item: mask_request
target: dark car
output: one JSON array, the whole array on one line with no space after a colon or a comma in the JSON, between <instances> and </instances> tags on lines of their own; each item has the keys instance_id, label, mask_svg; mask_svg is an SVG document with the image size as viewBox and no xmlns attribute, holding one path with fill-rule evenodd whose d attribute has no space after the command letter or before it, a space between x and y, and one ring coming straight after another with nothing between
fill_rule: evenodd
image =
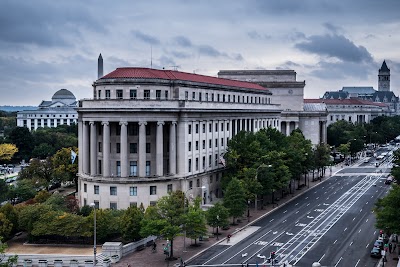
<instances>
[{"instance_id":1,"label":"dark car","mask_svg":"<svg viewBox=\"0 0 400 267\"><path fill-rule=\"evenodd\" d=\"M379 258L381 257L381 250L377 247L373 247L370 253L371 258L372 257Z\"/></svg>"}]
</instances>

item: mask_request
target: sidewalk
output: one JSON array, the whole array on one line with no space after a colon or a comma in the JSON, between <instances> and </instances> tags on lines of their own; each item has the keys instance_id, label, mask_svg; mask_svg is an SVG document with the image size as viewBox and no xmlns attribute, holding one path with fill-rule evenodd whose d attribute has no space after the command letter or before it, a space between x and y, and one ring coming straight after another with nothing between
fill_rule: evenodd
<instances>
[{"instance_id":1,"label":"sidewalk","mask_svg":"<svg viewBox=\"0 0 400 267\"><path fill-rule=\"evenodd\" d=\"M163 246L167 242L164 240L157 240L157 252L153 254L151 247L147 247L143 250L139 252L135 252L123 258L113 266L122 267L127 267L128 265L136 267L145 267L152 266L156 267L167 266L179 266L180 261L180 257L182 257L183 261L186 261L208 248L220 242L226 242L226 236L233 233L232 242L235 235L235 232L248 225L247 217L243 217L238 225L234 226L230 225L230 229L226 230L219 230L220 235L219 240L211 234L212 232L212 228L209 229L210 237L208 241L197 241L197 247L191 239L186 239L186 252L183 252L184 248L183 249L184 244L182 235L173 240L173 256L178 259L174 261L166 261L162 250ZM300 190L294 190L293 194L290 194L285 197L278 200L275 205L269 204L258 210L250 209L250 223L255 220L269 213L275 209L284 205L291 200L306 192L308 188L307 186L302 186ZM328 167L325 177L323 177L321 182L319 180L312 182L312 176L309 176L309 188L311 188L325 181L341 169L339 165L332 167L332 173Z\"/></svg>"}]
</instances>

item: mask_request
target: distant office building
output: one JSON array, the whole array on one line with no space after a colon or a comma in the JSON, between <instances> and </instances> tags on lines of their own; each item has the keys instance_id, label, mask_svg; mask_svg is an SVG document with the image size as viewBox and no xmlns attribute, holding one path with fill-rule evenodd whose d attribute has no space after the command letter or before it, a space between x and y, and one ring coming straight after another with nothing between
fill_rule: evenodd
<instances>
[{"instance_id":1,"label":"distant office building","mask_svg":"<svg viewBox=\"0 0 400 267\"><path fill-rule=\"evenodd\" d=\"M338 100L349 99L353 99L355 98L372 102L381 103L386 104L389 108L388 112L385 111L385 115L389 116L400 115L400 104L399 97L394 94L394 92L390 91L390 70L387 66L385 60L378 72L378 90L376 90L372 87L368 86L360 87L344 87L340 90L336 91L328 91L323 94L322 99L333 99Z\"/></svg>"},{"instance_id":2,"label":"distant office building","mask_svg":"<svg viewBox=\"0 0 400 267\"><path fill-rule=\"evenodd\" d=\"M42 101L37 110L29 110L21 111L17 113L17 126L21 127L25 127L32 131L40 127L56 127L63 124L68 125L76 124L78 120L78 114L76 110L77 104L76 98L69 90L65 89L61 89L54 94L51 101Z\"/></svg>"}]
</instances>

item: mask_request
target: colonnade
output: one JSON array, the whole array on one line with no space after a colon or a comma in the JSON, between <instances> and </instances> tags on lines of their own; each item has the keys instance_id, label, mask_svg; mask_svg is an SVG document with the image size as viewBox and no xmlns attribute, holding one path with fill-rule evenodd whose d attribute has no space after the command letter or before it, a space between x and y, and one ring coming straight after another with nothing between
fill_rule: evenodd
<instances>
[{"instance_id":1,"label":"colonnade","mask_svg":"<svg viewBox=\"0 0 400 267\"><path fill-rule=\"evenodd\" d=\"M137 123L138 127L137 138L137 155L134 160L137 161L137 177L144 177L148 176L146 172L147 165L149 160L146 156L146 129L150 124L155 125L155 149L152 143L151 156L154 165L155 176L161 176L165 175L164 162L164 157L168 155L168 174L183 176L188 173L187 166L188 151L187 147L188 135L188 126L197 124L201 127L202 123L206 124L206 130L208 133L208 124L214 125L217 122L224 121L229 124L229 129L222 129L227 133L222 136L224 138L231 138L242 130L255 132L263 128L272 127L279 129L279 120L275 118L248 118L226 119L204 120L188 120L176 121L125 121L95 120L80 120L78 124L80 157L79 162L79 172L85 174L92 176L97 176L110 177L114 176L111 165L116 156L121 171L115 176L126 177L131 176L130 169L130 163L133 159L130 155L129 147L128 130L130 123ZM120 148L117 155L111 151L110 144L112 140L111 135L111 122L119 128L119 143ZM168 139L164 138L164 126L169 128L169 134ZM168 142L168 154L164 153L164 142ZM202 128L199 132L199 143L205 136L201 136ZM219 152L221 146L227 146L219 143L217 148ZM218 132L222 131L218 128Z\"/></svg>"}]
</instances>

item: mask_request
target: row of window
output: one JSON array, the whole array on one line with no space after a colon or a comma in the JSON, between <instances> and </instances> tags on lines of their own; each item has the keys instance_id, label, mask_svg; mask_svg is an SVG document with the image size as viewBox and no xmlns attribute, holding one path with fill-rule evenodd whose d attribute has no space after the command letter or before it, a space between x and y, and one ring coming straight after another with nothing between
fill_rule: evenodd
<instances>
[{"instance_id":1,"label":"row of window","mask_svg":"<svg viewBox=\"0 0 400 267\"><path fill-rule=\"evenodd\" d=\"M138 153L138 144L136 143L129 143L129 152L130 154L134 154ZM121 143L116 143L116 152L118 155L121 151ZM151 143L146 143L146 153L151 153ZM98 142L98 152L102 152L103 148L103 146L102 142ZM111 148L112 143L110 143L110 152L112 147ZM169 149L169 148L167 145L167 153Z\"/></svg>"},{"instance_id":2,"label":"row of window","mask_svg":"<svg viewBox=\"0 0 400 267\"><path fill-rule=\"evenodd\" d=\"M129 196L138 196L138 191L136 186L130 186L129 189ZM116 186L110 186L109 188L109 192L111 196L115 196L118 195L117 188ZM157 186L149 186L149 194L152 195L156 195L157 193ZM100 189L99 185L94 185L94 193L95 195L99 195L99 189ZM173 189L172 184L168 184L167 187L167 193L172 192ZM87 185L88 184L84 183L84 192L87 192Z\"/></svg>"},{"instance_id":3,"label":"row of window","mask_svg":"<svg viewBox=\"0 0 400 267\"><path fill-rule=\"evenodd\" d=\"M205 93L204 96L204 100L202 92L192 92L192 95L190 100L198 101L213 102L222 102L243 103L265 104L270 104L270 98L266 97L257 96L247 96L241 95L231 94L209 93ZM189 100L189 91L185 91L185 100Z\"/></svg>"},{"instance_id":4,"label":"row of window","mask_svg":"<svg viewBox=\"0 0 400 267\"><path fill-rule=\"evenodd\" d=\"M256 96L248 96L233 94L207 93L197 92L192 92L191 100L197 101L214 102L220 102L243 103L266 104L270 104L270 98L266 97ZM165 100L169 99L169 90L155 90L155 99L158 100L165 99ZM124 90L118 88L115 92L115 99L124 99ZM138 93L136 89L129 89L129 99L138 99ZM143 90L143 99L151 99L151 90ZM111 99L112 90L106 89L104 99ZM102 100L102 90L97 90L97 98ZM189 100L189 91L185 91L185 100Z\"/></svg>"},{"instance_id":5,"label":"row of window","mask_svg":"<svg viewBox=\"0 0 400 267\"><path fill-rule=\"evenodd\" d=\"M137 161L130 161L129 170L129 176L134 176L134 177L138 176L138 166ZM146 176L150 176L151 174L151 161L146 161L145 174ZM121 163L120 161L116 161L116 176L119 177L121 176ZM102 160L98 160L98 174L102 175ZM169 161L167 161L167 168L169 165ZM114 174L111 175L114 176Z\"/></svg>"},{"instance_id":6,"label":"row of window","mask_svg":"<svg viewBox=\"0 0 400 267\"><path fill-rule=\"evenodd\" d=\"M219 164L224 164L224 159L217 154L215 154L214 157L214 164L212 164L212 155L209 155L208 158L209 166L207 167L212 167L213 165L217 168ZM199 171L199 165L200 165L198 156L195 159L194 169L195 171ZM192 172L192 159L188 159L188 171L189 173ZM202 169L205 170L206 168L206 156L203 156L202 159Z\"/></svg>"},{"instance_id":7,"label":"row of window","mask_svg":"<svg viewBox=\"0 0 400 267\"><path fill-rule=\"evenodd\" d=\"M49 114L45 115L41 114L40 116L36 114L28 114L27 117L49 117L47 118L51 117L51 114L50 116ZM69 115L67 114L61 114L59 115L57 116L61 117L67 117L68 119ZM76 116L72 114L71 117L75 117ZM52 115L53 118L54 117L55 117L58 115Z\"/></svg>"},{"instance_id":8,"label":"row of window","mask_svg":"<svg viewBox=\"0 0 400 267\"><path fill-rule=\"evenodd\" d=\"M206 131L206 123L202 123L202 133L205 133ZM217 121L215 124L214 130L215 128L215 132L218 132L219 128L219 124ZM192 126L190 123L188 126L188 134L192 134ZM198 134L199 132L199 124L195 124L195 133ZM220 123L220 131L224 131L224 123L222 123L224 122ZM208 128L210 129L208 130L211 134L213 126L212 123L210 123ZM229 131L229 123L228 121L225 125L226 125L226 131Z\"/></svg>"},{"instance_id":9,"label":"row of window","mask_svg":"<svg viewBox=\"0 0 400 267\"><path fill-rule=\"evenodd\" d=\"M190 140L188 143L188 150L189 152L192 151L192 143ZM206 149L206 140L202 140L202 148L203 150ZM199 149L199 141L195 141L195 150L198 151ZM224 143L225 138L221 138L220 141L221 148L222 146L223 148L225 144ZM212 141L213 140L209 139L208 146L209 149L213 148L212 147ZM218 138L216 138L214 144L215 142L215 147L218 147ZM229 142L229 138L227 138L227 143ZM149 153L151 152L147 152L145 153Z\"/></svg>"}]
</instances>

